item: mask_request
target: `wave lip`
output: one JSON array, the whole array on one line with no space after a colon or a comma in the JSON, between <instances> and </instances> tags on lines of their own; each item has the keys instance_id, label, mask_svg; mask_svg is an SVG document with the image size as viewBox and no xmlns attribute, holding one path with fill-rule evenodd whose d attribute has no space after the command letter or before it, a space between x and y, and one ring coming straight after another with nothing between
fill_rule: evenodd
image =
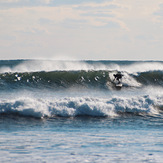
<instances>
[{"instance_id":1,"label":"wave lip","mask_svg":"<svg viewBox=\"0 0 163 163\"><path fill-rule=\"evenodd\" d=\"M89 61L67 61L47 60L10 60L2 61L1 59L0 64L0 73L4 73L9 72L13 73L20 72L18 73L29 72L34 72L47 71L45 72L54 71L73 71L71 70L78 71L82 70L87 71L88 71L95 70L93 71L105 70L114 71L112 70L123 71L130 73L138 73L150 71L163 71L163 62L161 61L113 61L109 60Z\"/></svg>"}]
</instances>

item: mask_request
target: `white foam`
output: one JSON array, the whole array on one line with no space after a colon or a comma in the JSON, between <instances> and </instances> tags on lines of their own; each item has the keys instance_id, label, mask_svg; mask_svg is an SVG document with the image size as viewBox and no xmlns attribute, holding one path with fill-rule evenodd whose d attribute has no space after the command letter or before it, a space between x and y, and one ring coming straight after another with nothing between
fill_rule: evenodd
<instances>
[{"instance_id":1,"label":"white foam","mask_svg":"<svg viewBox=\"0 0 163 163\"><path fill-rule=\"evenodd\" d=\"M122 73L123 76L122 85L128 87L136 87L134 88L138 87L141 87L143 85L137 81L131 76L127 73L125 72ZM109 77L111 81L114 81L115 80L114 75L116 72L112 71L114 72L109 72ZM110 88L109 85L111 85L109 81L107 83L108 88Z\"/></svg>"},{"instance_id":2,"label":"white foam","mask_svg":"<svg viewBox=\"0 0 163 163\"><path fill-rule=\"evenodd\" d=\"M127 73L123 73L124 77L123 75L123 83L122 81L123 85L124 85L132 87L140 87L143 85L137 81L131 76Z\"/></svg>"},{"instance_id":3,"label":"white foam","mask_svg":"<svg viewBox=\"0 0 163 163\"><path fill-rule=\"evenodd\" d=\"M47 99L25 98L22 97L18 99L11 99L1 100L0 103L0 113L17 113L24 116L30 116L42 118L42 117L46 117L61 116L65 117L86 116L104 116L113 117L118 116L118 112L124 113L128 113L154 115L159 114L159 113L155 106L163 104L161 102L163 98L162 96L157 97L143 96L128 96L124 97L120 96L115 96L107 99L106 98L84 97L71 97L63 98Z\"/></svg>"},{"instance_id":4,"label":"white foam","mask_svg":"<svg viewBox=\"0 0 163 163\"><path fill-rule=\"evenodd\" d=\"M36 100L29 98L22 98L18 99L14 100L15 99L9 100L4 100L0 102L0 113L17 113L21 115L28 116L38 117L40 118L46 116L50 116L48 110L48 105L44 102L43 102L40 100Z\"/></svg>"}]
</instances>

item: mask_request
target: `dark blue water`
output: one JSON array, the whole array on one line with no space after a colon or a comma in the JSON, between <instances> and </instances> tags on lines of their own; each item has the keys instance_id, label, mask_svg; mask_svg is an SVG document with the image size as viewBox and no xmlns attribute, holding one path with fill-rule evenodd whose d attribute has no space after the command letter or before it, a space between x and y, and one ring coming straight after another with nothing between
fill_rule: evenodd
<instances>
[{"instance_id":1,"label":"dark blue water","mask_svg":"<svg viewBox=\"0 0 163 163\"><path fill-rule=\"evenodd\" d=\"M45 61L19 60L17 61L0 61L0 82L1 86L0 99L0 158L1 162L162 162L163 146L163 103L162 82L163 62L107 61L72 61ZM112 81L112 75L120 70L124 75L122 81L123 85L121 89L116 89Z\"/></svg>"}]
</instances>

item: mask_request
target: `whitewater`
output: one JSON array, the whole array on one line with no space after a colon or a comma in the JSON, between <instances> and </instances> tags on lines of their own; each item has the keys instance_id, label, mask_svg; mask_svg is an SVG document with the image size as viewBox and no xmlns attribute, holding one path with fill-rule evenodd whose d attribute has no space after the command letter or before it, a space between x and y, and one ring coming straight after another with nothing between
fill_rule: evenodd
<instances>
[{"instance_id":1,"label":"whitewater","mask_svg":"<svg viewBox=\"0 0 163 163\"><path fill-rule=\"evenodd\" d=\"M163 61L109 61L105 60L99 61L62 61L40 60L0 60L0 67L0 142L0 157L2 162L162 162L163 144L163 132L162 128L163 122ZM114 75L118 72L123 73L122 84L122 88L117 89L114 83Z\"/></svg>"}]
</instances>

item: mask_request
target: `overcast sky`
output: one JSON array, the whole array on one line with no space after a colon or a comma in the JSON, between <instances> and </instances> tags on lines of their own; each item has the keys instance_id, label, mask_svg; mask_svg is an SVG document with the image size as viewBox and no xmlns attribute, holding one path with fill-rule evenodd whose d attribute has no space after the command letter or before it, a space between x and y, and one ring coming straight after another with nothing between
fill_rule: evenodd
<instances>
[{"instance_id":1,"label":"overcast sky","mask_svg":"<svg viewBox=\"0 0 163 163\"><path fill-rule=\"evenodd\" d=\"M163 60L163 0L0 0L0 59L44 59L89 60L97 60L101 59L114 60Z\"/></svg>"}]
</instances>

